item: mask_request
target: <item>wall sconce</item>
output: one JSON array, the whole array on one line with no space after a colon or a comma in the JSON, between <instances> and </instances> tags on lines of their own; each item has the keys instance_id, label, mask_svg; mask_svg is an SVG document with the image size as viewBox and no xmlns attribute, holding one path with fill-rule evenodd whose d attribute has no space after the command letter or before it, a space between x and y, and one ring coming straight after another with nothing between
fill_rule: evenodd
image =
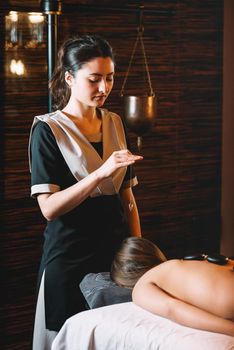
<instances>
[{"instance_id":1,"label":"wall sconce","mask_svg":"<svg viewBox=\"0 0 234 350\"><path fill-rule=\"evenodd\" d=\"M16 50L19 48L33 48L44 47L46 43L43 43L44 35L44 26L45 18L43 14L39 12L32 12L26 13L22 12L10 11L6 18L6 34L5 49L8 50L12 50L12 49Z\"/></svg>"},{"instance_id":2,"label":"wall sconce","mask_svg":"<svg viewBox=\"0 0 234 350\"><path fill-rule=\"evenodd\" d=\"M18 20L18 13L14 11L10 11L8 15L6 17L6 39L5 48L8 49L16 48L21 44L22 38L22 34L20 30L19 31Z\"/></svg>"},{"instance_id":3,"label":"wall sconce","mask_svg":"<svg viewBox=\"0 0 234 350\"><path fill-rule=\"evenodd\" d=\"M43 43L44 23L44 17L42 13L38 13L32 12L30 13L28 13L28 23L30 34L30 39L25 45L26 48L36 48L39 46L44 46Z\"/></svg>"},{"instance_id":4,"label":"wall sconce","mask_svg":"<svg viewBox=\"0 0 234 350\"><path fill-rule=\"evenodd\" d=\"M21 76L25 74L25 67L23 62L21 61L23 60L18 60L12 59L10 63L10 70L11 74L19 76Z\"/></svg>"},{"instance_id":5,"label":"wall sconce","mask_svg":"<svg viewBox=\"0 0 234 350\"><path fill-rule=\"evenodd\" d=\"M5 17L5 51L6 49L5 58L5 66L6 76L12 79L26 78L26 77L31 75L32 70L31 63L37 53L37 49L45 48L46 46L44 30L45 24L45 16L40 12L22 12L10 11Z\"/></svg>"}]
</instances>

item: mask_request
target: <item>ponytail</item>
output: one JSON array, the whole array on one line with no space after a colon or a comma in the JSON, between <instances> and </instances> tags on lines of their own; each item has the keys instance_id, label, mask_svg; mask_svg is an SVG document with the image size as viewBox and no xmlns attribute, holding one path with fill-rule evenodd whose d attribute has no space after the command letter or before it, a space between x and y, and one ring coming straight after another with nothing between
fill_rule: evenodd
<instances>
[{"instance_id":1,"label":"ponytail","mask_svg":"<svg viewBox=\"0 0 234 350\"><path fill-rule=\"evenodd\" d=\"M114 61L112 49L108 42L104 39L99 36L95 35L85 35L81 37L74 37L70 38L63 43L58 53L58 57L55 69L52 77L49 83L49 89L53 99L53 109L62 109L65 107L69 100L71 92L70 89L65 80L65 72L69 72L71 74L75 77L76 72L86 63L97 57L110 57Z\"/></svg>"},{"instance_id":2,"label":"ponytail","mask_svg":"<svg viewBox=\"0 0 234 350\"><path fill-rule=\"evenodd\" d=\"M64 42L60 49L59 49L57 61L55 69L52 77L50 81L49 82L49 89L53 99L53 109L63 109L68 102L68 101L70 97L70 88L67 84L65 80L65 67L64 63L65 49L68 43Z\"/></svg>"}]
</instances>

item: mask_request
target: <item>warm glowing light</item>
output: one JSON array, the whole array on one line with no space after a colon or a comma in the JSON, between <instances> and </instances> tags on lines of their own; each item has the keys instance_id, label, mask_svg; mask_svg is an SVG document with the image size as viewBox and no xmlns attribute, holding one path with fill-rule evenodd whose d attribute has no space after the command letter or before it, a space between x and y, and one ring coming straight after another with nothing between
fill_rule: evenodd
<instances>
[{"instance_id":1,"label":"warm glowing light","mask_svg":"<svg viewBox=\"0 0 234 350\"><path fill-rule=\"evenodd\" d=\"M10 18L12 22L17 22L18 20L18 13L15 11L10 11L9 14Z\"/></svg>"},{"instance_id":2,"label":"warm glowing light","mask_svg":"<svg viewBox=\"0 0 234 350\"><path fill-rule=\"evenodd\" d=\"M43 17L42 13L31 12L30 14L29 12L29 20L32 24L36 24L41 23L44 21L44 15Z\"/></svg>"},{"instance_id":3,"label":"warm glowing light","mask_svg":"<svg viewBox=\"0 0 234 350\"><path fill-rule=\"evenodd\" d=\"M12 74L15 74L19 76L24 75L25 71L24 63L20 60L16 61L15 59L12 59L10 65L10 70Z\"/></svg>"}]
</instances>

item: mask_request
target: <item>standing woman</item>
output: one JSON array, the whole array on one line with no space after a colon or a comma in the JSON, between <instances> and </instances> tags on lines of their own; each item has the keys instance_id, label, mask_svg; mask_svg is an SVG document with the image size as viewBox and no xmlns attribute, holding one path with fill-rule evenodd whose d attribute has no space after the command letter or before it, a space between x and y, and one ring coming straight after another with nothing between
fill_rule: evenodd
<instances>
[{"instance_id":1,"label":"standing woman","mask_svg":"<svg viewBox=\"0 0 234 350\"><path fill-rule=\"evenodd\" d=\"M141 230L137 206L131 189L137 182L132 166L136 161L141 160L141 156L133 155L129 150L123 125L119 116L105 109L101 108L113 87L114 73L115 66L111 47L102 37L92 35L68 39L59 50L57 64L49 87L56 106L55 112L35 117L32 126L29 146L31 174L31 195L37 199L41 211L47 222L44 234L45 238L38 282L39 290L34 330L33 350L41 350L50 349L52 340L67 318L84 309L84 301L78 284L88 272L109 271L114 254L122 239L127 236L141 236Z\"/></svg>"}]
</instances>

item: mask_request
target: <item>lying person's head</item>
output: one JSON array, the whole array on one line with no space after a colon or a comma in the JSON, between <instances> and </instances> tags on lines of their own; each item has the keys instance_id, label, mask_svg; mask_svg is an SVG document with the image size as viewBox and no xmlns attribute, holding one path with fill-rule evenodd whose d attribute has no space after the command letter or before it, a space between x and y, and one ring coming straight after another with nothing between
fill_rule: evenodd
<instances>
[{"instance_id":1,"label":"lying person's head","mask_svg":"<svg viewBox=\"0 0 234 350\"><path fill-rule=\"evenodd\" d=\"M167 260L163 253L161 251L154 243L144 238L136 237L129 237L124 240L116 254L114 259L112 263L111 272L111 277L114 282L120 286L128 288L133 288L136 283L141 276L150 269L155 266Z\"/></svg>"}]
</instances>

